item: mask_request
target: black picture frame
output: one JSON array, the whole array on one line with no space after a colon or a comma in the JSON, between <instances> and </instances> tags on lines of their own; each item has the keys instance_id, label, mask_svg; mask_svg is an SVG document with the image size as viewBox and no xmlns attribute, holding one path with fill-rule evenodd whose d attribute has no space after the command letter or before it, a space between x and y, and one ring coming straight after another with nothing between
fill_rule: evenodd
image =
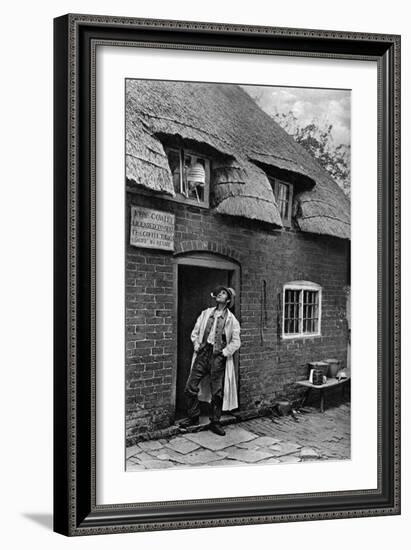
<instances>
[{"instance_id":1,"label":"black picture frame","mask_svg":"<svg viewBox=\"0 0 411 550\"><path fill-rule=\"evenodd\" d=\"M390 35L264 27L70 14L54 19L54 315L54 531L68 536L156 530L400 514L400 109L400 36ZM343 491L339 493L295 494L267 497L245 497L188 501L96 506L95 393L96 248L95 173L95 54L97 45L104 43L129 45L150 44L157 47L171 46L185 49L231 51L377 61L378 68L378 190L378 489Z\"/></svg>"}]
</instances>

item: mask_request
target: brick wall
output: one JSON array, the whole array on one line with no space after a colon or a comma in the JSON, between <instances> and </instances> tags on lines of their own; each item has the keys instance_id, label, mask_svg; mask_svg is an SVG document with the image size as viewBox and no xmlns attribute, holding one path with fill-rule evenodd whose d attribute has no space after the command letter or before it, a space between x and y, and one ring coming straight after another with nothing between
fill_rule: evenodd
<instances>
[{"instance_id":1,"label":"brick wall","mask_svg":"<svg viewBox=\"0 0 411 550\"><path fill-rule=\"evenodd\" d=\"M176 253L203 250L222 255L238 262L241 266L240 313L242 344L239 360L239 402L242 409L253 409L272 402L280 397L295 395L293 382L306 377L307 362L332 357L345 363L346 351L345 294L347 267L347 246L344 241L330 237L305 234L292 231L280 232L258 222L218 215L209 210L144 195L127 192L126 243L129 243L130 205L135 204L174 213L176 217L175 249ZM126 244L126 411L127 434L131 436L145 431L167 427L173 421L176 375L174 362L176 345L174 254L158 250L136 248ZM286 340L280 339L281 297L283 284L295 280L308 280L322 285L322 337ZM266 305L262 316L261 301L263 280L266 281Z\"/></svg>"}]
</instances>

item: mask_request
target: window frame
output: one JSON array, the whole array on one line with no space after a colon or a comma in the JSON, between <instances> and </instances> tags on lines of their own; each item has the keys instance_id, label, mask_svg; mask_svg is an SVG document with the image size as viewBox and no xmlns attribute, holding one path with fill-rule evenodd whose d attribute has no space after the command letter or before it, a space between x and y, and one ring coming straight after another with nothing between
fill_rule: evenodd
<instances>
[{"instance_id":1,"label":"window frame","mask_svg":"<svg viewBox=\"0 0 411 550\"><path fill-rule=\"evenodd\" d=\"M279 212L284 226L291 227L293 203L294 187L293 183L271 176L267 176L271 184L276 202L278 207L278 199L280 184L284 185L288 187L289 193L288 208L287 215L283 217L279 209Z\"/></svg>"},{"instance_id":2,"label":"window frame","mask_svg":"<svg viewBox=\"0 0 411 550\"><path fill-rule=\"evenodd\" d=\"M322 310L322 288L319 284L308 281L292 281L283 285L282 296L282 338L285 340L319 337L323 334L321 332ZM301 328L301 332L295 333L285 333L285 295L287 290L300 291L299 300L299 325ZM303 332L304 308L304 291L318 292L318 330L315 332Z\"/></svg>"},{"instance_id":3,"label":"window frame","mask_svg":"<svg viewBox=\"0 0 411 550\"><path fill-rule=\"evenodd\" d=\"M204 188L204 200L200 202L195 199L185 197L182 193L176 194L174 197L167 195L166 198L179 203L197 206L203 208L210 208L210 196L211 174L211 168L212 162L211 158L188 148L175 146L164 146L164 150L168 160L168 152L179 153L180 169L180 187L181 185L181 177L184 160L184 155L194 157L203 160L205 165L206 181Z\"/></svg>"}]
</instances>

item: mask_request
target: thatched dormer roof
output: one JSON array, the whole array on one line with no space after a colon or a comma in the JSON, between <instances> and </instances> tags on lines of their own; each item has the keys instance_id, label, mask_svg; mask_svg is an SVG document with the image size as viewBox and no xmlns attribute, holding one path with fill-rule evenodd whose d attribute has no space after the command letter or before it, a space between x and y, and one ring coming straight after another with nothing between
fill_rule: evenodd
<instances>
[{"instance_id":1,"label":"thatched dormer roof","mask_svg":"<svg viewBox=\"0 0 411 550\"><path fill-rule=\"evenodd\" d=\"M271 171L284 175L295 184L295 198L298 202L296 221L302 231L331 235L346 239L350 237L349 202L342 191L323 168L255 103L243 89L235 85L135 80L126 80L126 176L130 181L158 192L174 195L171 173L162 143L164 137L174 137L207 148L213 158L212 182L215 211L224 214L256 219L281 227L282 223L267 174Z\"/></svg>"}]
</instances>

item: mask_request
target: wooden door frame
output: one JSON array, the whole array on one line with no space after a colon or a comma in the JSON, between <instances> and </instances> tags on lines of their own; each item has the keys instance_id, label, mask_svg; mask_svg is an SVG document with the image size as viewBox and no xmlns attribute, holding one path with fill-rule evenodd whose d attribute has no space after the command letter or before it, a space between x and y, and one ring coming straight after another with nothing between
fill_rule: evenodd
<instances>
[{"instance_id":1,"label":"wooden door frame","mask_svg":"<svg viewBox=\"0 0 411 550\"><path fill-rule=\"evenodd\" d=\"M175 343L174 350L174 368L172 374L171 404L175 414L176 410L177 388L178 354L178 309L179 305L178 284L178 270L181 265L196 267L201 267L209 269L219 269L233 272L233 277L232 284L236 292L235 307L235 314L238 320L241 314L241 301L240 297L241 279L241 269L240 264L232 260L217 254L196 252L194 253L184 253L174 258L173 275L175 302L174 300L173 323L173 338ZM235 368L238 373L238 352L235 359ZM237 393L239 393L239 382L237 385Z\"/></svg>"}]
</instances>

